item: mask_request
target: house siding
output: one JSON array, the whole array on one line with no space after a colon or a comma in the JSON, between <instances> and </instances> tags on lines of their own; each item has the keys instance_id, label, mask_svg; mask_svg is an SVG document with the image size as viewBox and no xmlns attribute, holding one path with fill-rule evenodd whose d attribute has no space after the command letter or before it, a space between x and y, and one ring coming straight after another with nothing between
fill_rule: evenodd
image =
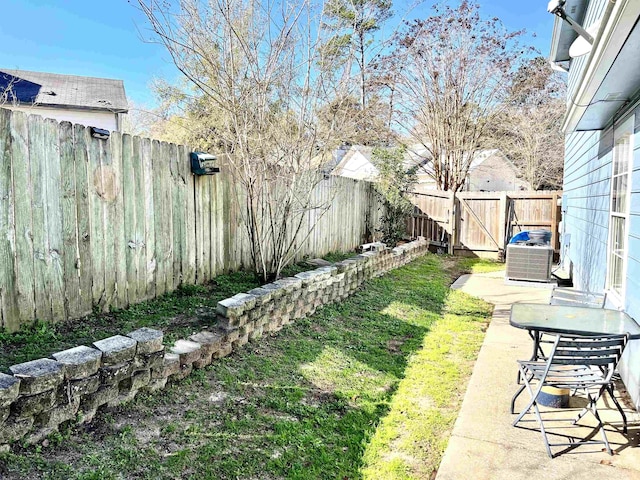
<instances>
[{"instance_id":1,"label":"house siding","mask_svg":"<svg viewBox=\"0 0 640 480\"><path fill-rule=\"evenodd\" d=\"M566 145L563 197L563 233L571 235L570 245L566 253L573 266L574 283L578 288L591 291L603 291L605 286L605 272L596 266L606 265L606 250L608 235L608 221L611 167L611 152L602 152L600 146L601 132L576 132L567 136Z\"/></svg>"},{"instance_id":2,"label":"house siding","mask_svg":"<svg viewBox=\"0 0 640 480\"><path fill-rule=\"evenodd\" d=\"M640 124L640 111L636 111L633 159L628 237L628 248L625 303L623 307L626 312L637 321L640 321L640 182L640 135L637 131ZM640 367L640 339L630 343L620 364L619 369L625 384L633 399L636 409L640 409Z\"/></svg>"},{"instance_id":3,"label":"house siding","mask_svg":"<svg viewBox=\"0 0 640 480\"><path fill-rule=\"evenodd\" d=\"M51 118L60 122L65 121L82 125L95 127L105 129L109 131L119 131L118 114L106 111L84 110L75 110L71 109L42 107L37 105L31 106L25 106L3 105L3 108L7 108L13 110L22 111L28 114L32 114L39 115L46 118Z\"/></svg>"},{"instance_id":4,"label":"house siding","mask_svg":"<svg viewBox=\"0 0 640 480\"><path fill-rule=\"evenodd\" d=\"M636 133L634 137L633 171L632 170L628 239L628 246L627 287L627 292L625 302L625 310L631 314L635 318L640 319L640 287L640 133ZM636 114L636 125L640 124L638 117L640 113Z\"/></svg>"},{"instance_id":5,"label":"house siding","mask_svg":"<svg viewBox=\"0 0 640 480\"><path fill-rule=\"evenodd\" d=\"M572 235L565 259L570 260L573 267L573 279L575 288L601 293L606 291L607 249L608 238L613 139L614 128L601 131L575 132L567 135L566 142L563 206L563 232ZM621 306L609 297L607 308L623 308L633 319L640 320L640 243L640 132L640 110L636 110L633 158L632 165L630 207L628 229L628 250L626 279L626 293L624 302ZM640 340L630 342L618 369L637 409L640 409L640 362Z\"/></svg>"},{"instance_id":6,"label":"house siding","mask_svg":"<svg viewBox=\"0 0 640 480\"><path fill-rule=\"evenodd\" d=\"M472 191L507 191L530 190L531 186L524 180L518 178L515 168L500 154L494 154L485 160L477 167L470 172L468 182L465 190Z\"/></svg>"},{"instance_id":7,"label":"house siding","mask_svg":"<svg viewBox=\"0 0 640 480\"><path fill-rule=\"evenodd\" d=\"M563 208L563 232L570 235L569 246L563 251L563 262L565 266L572 265L575 288L599 292L606 291L608 256L609 217L614 127L599 131L571 132L566 139ZM609 125L621 124L631 113L635 113L629 218L627 225L627 260L625 280L625 297L621 305L612 295L608 296L606 308L621 308L640 324L640 109L634 106L635 112L630 112L631 108L616 113L615 118L609 119ZM629 343L619 367L620 374L637 409L640 409L640 339ZM571 59L567 89L567 100L569 108L577 95L590 54ZM582 25L587 29L605 13L609 0L590 0ZM632 99L637 100L640 92L636 92Z\"/></svg>"},{"instance_id":8,"label":"house siding","mask_svg":"<svg viewBox=\"0 0 640 480\"><path fill-rule=\"evenodd\" d=\"M572 59L571 61L567 87L567 97L569 103L573 98L587 61L589 54ZM582 24L583 27L588 28L603 15L609 0L592 0L589 5Z\"/></svg>"}]
</instances>

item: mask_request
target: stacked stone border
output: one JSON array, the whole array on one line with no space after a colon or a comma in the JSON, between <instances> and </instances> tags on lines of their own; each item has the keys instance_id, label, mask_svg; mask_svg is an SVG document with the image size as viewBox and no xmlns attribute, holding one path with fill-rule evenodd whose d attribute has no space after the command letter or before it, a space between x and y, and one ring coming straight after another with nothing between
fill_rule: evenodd
<instances>
[{"instance_id":1,"label":"stacked stone border","mask_svg":"<svg viewBox=\"0 0 640 480\"><path fill-rule=\"evenodd\" d=\"M144 327L125 335L118 335L94 342L91 347L80 346L56 353L50 357L10 366L11 375L0 373L0 449L7 450L10 442L23 439L27 443L37 443L65 422L85 423L92 420L100 407L118 405L133 399L139 391L153 391L164 388L167 382L183 379L194 369L202 368L240 348L250 340L257 340L265 333L276 332L295 320L312 314L321 306L347 298L365 281L406 264L427 251L428 242L421 238L393 249L382 248L377 251L369 251L340 262L276 281L220 301L211 328L178 341L171 347L165 348L161 331Z\"/></svg>"}]
</instances>

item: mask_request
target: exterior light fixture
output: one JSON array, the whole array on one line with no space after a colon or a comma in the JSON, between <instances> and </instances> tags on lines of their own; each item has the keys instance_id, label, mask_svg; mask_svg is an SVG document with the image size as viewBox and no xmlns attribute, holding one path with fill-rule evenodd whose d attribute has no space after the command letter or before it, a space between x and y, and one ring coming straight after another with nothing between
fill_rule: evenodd
<instances>
[{"instance_id":1,"label":"exterior light fixture","mask_svg":"<svg viewBox=\"0 0 640 480\"><path fill-rule=\"evenodd\" d=\"M551 0L548 4L548 12L559 17L570 25L572 29L576 31L579 35L587 41L589 45L592 45L594 41L594 36L586 30L574 19L565 12L564 7L566 0Z\"/></svg>"},{"instance_id":2,"label":"exterior light fixture","mask_svg":"<svg viewBox=\"0 0 640 480\"><path fill-rule=\"evenodd\" d=\"M91 136L102 140L106 140L110 137L110 133L108 130L95 127L90 127Z\"/></svg>"},{"instance_id":3,"label":"exterior light fixture","mask_svg":"<svg viewBox=\"0 0 640 480\"><path fill-rule=\"evenodd\" d=\"M190 156L191 166L191 170L193 174L198 175L213 175L220 172L220 168L215 166L217 159L218 158L214 155L202 152L191 152Z\"/></svg>"}]
</instances>

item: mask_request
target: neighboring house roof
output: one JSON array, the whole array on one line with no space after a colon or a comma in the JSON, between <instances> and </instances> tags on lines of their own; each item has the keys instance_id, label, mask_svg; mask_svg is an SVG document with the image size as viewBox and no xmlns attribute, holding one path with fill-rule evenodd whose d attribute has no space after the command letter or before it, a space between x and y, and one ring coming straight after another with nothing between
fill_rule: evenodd
<instances>
[{"instance_id":1,"label":"neighboring house roof","mask_svg":"<svg viewBox=\"0 0 640 480\"><path fill-rule=\"evenodd\" d=\"M364 180L375 180L379 172L371 160L373 147L360 146L356 145L351 147L336 166L331 173L335 175ZM434 183L433 179L428 176L434 172L429 160L430 156L427 147L421 144L416 144L408 147L406 156L403 165L408 170L413 167L417 167L418 183ZM482 165L487 159L498 156L506 166L516 172L516 167L500 149L489 149L476 152L469 168L469 176L475 171L480 171Z\"/></svg>"},{"instance_id":2,"label":"neighboring house roof","mask_svg":"<svg viewBox=\"0 0 640 480\"><path fill-rule=\"evenodd\" d=\"M50 107L78 109L105 110L115 113L124 113L128 111L128 105L122 80L88 77L9 69L0 69L0 92L9 89L8 96L8 101L13 101L18 103Z\"/></svg>"},{"instance_id":3,"label":"neighboring house roof","mask_svg":"<svg viewBox=\"0 0 640 480\"><path fill-rule=\"evenodd\" d=\"M499 149L489 149L477 152L472 161L470 167L470 171L476 170L478 168L488 159L495 156L499 156L502 161L514 171L517 172L518 170L511 160Z\"/></svg>"},{"instance_id":4,"label":"neighboring house roof","mask_svg":"<svg viewBox=\"0 0 640 480\"><path fill-rule=\"evenodd\" d=\"M334 168L331 173L334 175L364 180L372 180L379 175L379 171L371 161L373 148L364 146L354 145L344 154L342 158Z\"/></svg>"},{"instance_id":5,"label":"neighboring house roof","mask_svg":"<svg viewBox=\"0 0 640 480\"><path fill-rule=\"evenodd\" d=\"M419 166L418 173L433 174L433 169L432 164L428 161L431 157L427 147L422 144L417 144L410 146L407 150L408 156L411 160L404 163L409 165L412 160L413 165ZM517 172L516 167L500 149L488 149L475 152L474 156L469 166L469 174L477 169L488 159L494 156L498 155L504 163Z\"/></svg>"},{"instance_id":6,"label":"neighboring house roof","mask_svg":"<svg viewBox=\"0 0 640 480\"><path fill-rule=\"evenodd\" d=\"M372 157L373 147L354 145L344 154L339 162L333 169L331 173L335 175L366 180L373 180L380 173L372 161ZM414 150L409 149L403 163L404 167L408 170L413 167L418 167L418 173L425 173L426 169L421 168L425 166L426 158L424 155L417 154Z\"/></svg>"}]
</instances>

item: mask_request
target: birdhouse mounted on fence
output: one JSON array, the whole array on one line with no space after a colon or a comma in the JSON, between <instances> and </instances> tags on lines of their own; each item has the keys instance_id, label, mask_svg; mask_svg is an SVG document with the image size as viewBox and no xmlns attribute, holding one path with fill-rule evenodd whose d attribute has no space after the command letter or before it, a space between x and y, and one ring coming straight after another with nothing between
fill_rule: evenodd
<instances>
[{"instance_id":1,"label":"birdhouse mounted on fence","mask_svg":"<svg viewBox=\"0 0 640 480\"><path fill-rule=\"evenodd\" d=\"M214 166L217 159L218 158L214 155L202 152L191 152L190 156L191 164L191 170L193 174L198 175L212 175L221 172L219 168Z\"/></svg>"}]
</instances>

